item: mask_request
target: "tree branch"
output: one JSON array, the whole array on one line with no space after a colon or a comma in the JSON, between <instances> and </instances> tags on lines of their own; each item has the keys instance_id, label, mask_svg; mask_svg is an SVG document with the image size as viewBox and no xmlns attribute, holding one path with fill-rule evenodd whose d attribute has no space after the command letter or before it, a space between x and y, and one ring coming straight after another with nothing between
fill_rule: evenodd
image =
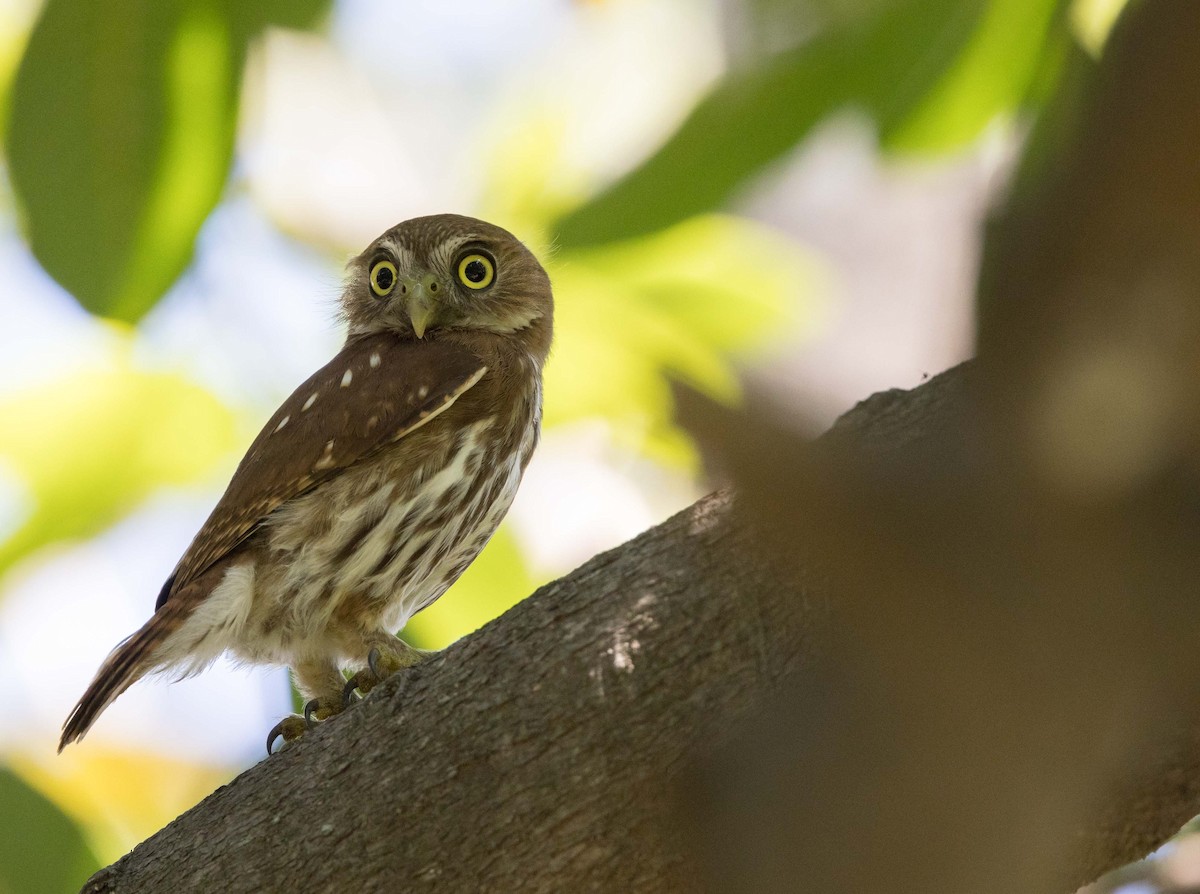
<instances>
[{"instance_id":1,"label":"tree branch","mask_svg":"<svg viewBox=\"0 0 1200 894\"><path fill-rule=\"evenodd\" d=\"M690 870L669 818L669 785L693 746L726 733L731 723L809 653L808 640L824 611L822 600L800 598L754 559L745 528L734 521L728 497L718 493L617 550L597 557L569 576L543 588L499 619L420 666L394 677L362 703L246 772L94 878L86 891L265 891L374 890L383 878L393 890L674 890L689 887Z\"/></svg>"},{"instance_id":2,"label":"tree branch","mask_svg":"<svg viewBox=\"0 0 1200 894\"><path fill-rule=\"evenodd\" d=\"M763 559L761 541L722 492L700 502L617 550L603 554L426 663L389 680L366 700L235 779L90 881L86 892L321 890L387 887L394 890L685 891L711 878L694 824L686 822L688 793L706 785L690 768L696 755L725 755L762 706L797 680L818 679L831 619L829 578L789 555L785 574ZM1082 831L1086 846L1066 875L1086 877L1141 856L1194 814L1200 805L1199 751L1190 737L1185 748L1168 739L1128 770L1123 787L1088 829L1044 829L1071 841ZM842 418L821 443L841 450L853 445L876 455L941 455L971 411L970 367L963 365L911 391L876 395ZM793 742L812 732L800 717L784 731ZM812 517L821 518L831 507L811 506ZM855 841L838 842L852 856Z\"/></svg>"}]
</instances>

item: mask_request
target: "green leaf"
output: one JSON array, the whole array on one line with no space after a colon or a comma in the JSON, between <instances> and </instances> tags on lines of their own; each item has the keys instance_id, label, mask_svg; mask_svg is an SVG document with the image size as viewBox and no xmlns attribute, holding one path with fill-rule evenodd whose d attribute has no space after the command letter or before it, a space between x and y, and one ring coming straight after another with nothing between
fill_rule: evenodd
<instances>
[{"instance_id":1,"label":"green leaf","mask_svg":"<svg viewBox=\"0 0 1200 894\"><path fill-rule=\"evenodd\" d=\"M188 264L197 230L218 200L230 165L245 41L216 0L49 0L32 34L15 81L7 138L11 175L33 251L46 270L92 312L131 321L141 318Z\"/></svg>"},{"instance_id":2,"label":"green leaf","mask_svg":"<svg viewBox=\"0 0 1200 894\"><path fill-rule=\"evenodd\" d=\"M0 767L0 850L0 892L6 894L49 894L77 890L100 866L80 831L65 814L6 767Z\"/></svg>"},{"instance_id":3,"label":"green leaf","mask_svg":"<svg viewBox=\"0 0 1200 894\"><path fill-rule=\"evenodd\" d=\"M24 391L0 402L0 464L28 493L29 512L8 538L0 542L0 573L27 554L53 541L91 536L131 510L158 486L188 484L215 468L236 447L233 415L207 391L176 375L140 372L120 365L111 369L89 370Z\"/></svg>"},{"instance_id":4,"label":"green leaf","mask_svg":"<svg viewBox=\"0 0 1200 894\"><path fill-rule=\"evenodd\" d=\"M843 107L857 107L872 115L884 136L912 147L945 147L970 138L999 108L1021 95L1041 44L1055 0L900 0L872 7L867 16L853 17L795 50L774 57L758 68L729 75L700 103L676 133L654 156L604 193L564 217L558 224L558 244L564 247L597 244L651 232L725 203L742 183L788 151L828 114ZM1029 41L1029 46L1007 47L1007 41Z\"/></svg>"},{"instance_id":5,"label":"green leaf","mask_svg":"<svg viewBox=\"0 0 1200 894\"><path fill-rule=\"evenodd\" d=\"M330 0L272 0L260 3L219 0L48 0L27 44L13 86L6 138L11 178L34 254L50 275L94 313L132 322L141 319L189 264L198 230L219 199L232 162L241 76L249 44L265 26L311 27L327 14Z\"/></svg>"},{"instance_id":6,"label":"green leaf","mask_svg":"<svg viewBox=\"0 0 1200 894\"><path fill-rule=\"evenodd\" d=\"M1027 99L1030 87L1049 53L1051 41L1061 44L1067 37L1065 23L1059 16L1059 0L991 0L979 24L959 56L911 113L884 134L885 147L894 151L932 153L953 150L976 138L983 128L1000 115L1015 110Z\"/></svg>"},{"instance_id":7,"label":"green leaf","mask_svg":"<svg viewBox=\"0 0 1200 894\"><path fill-rule=\"evenodd\" d=\"M552 259L551 275L557 294L555 350L546 371L546 425L554 425L594 416L603 416L626 446L646 451L676 465L687 465L694 459L687 438L675 427L666 372L721 400L736 400L738 391L733 358L739 352L762 347L775 333L794 334L802 313L812 309L802 300L809 295L814 265L796 244L770 229L740 218L710 215L691 219L651 236L601 247L564 252Z\"/></svg>"},{"instance_id":8,"label":"green leaf","mask_svg":"<svg viewBox=\"0 0 1200 894\"><path fill-rule=\"evenodd\" d=\"M331 5L331 0L260 0L250 3L239 0L227 0L233 13L244 17L249 21L252 32L265 25L302 30L312 29L326 17Z\"/></svg>"}]
</instances>

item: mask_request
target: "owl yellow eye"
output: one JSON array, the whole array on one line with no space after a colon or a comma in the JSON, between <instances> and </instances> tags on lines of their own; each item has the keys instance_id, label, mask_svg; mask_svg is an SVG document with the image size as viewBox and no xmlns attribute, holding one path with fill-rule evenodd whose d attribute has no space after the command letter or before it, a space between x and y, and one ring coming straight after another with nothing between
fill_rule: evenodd
<instances>
[{"instance_id":1,"label":"owl yellow eye","mask_svg":"<svg viewBox=\"0 0 1200 894\"><path fill-rule=\"evenodd\" d=\"M478 290L489 286L494 279L495 269L492 260L483 254L471 253L463 257L458 264L458 275L461 282L469 288Z\"/></svg>"},{"instance_id":2,"label":"owl yellow eye","mask_svg":"<svg viewBox=\"0 0 1200 894\"><path fill-rule=\"evenodd\" d=\"M397 277L397 268L391 261L383 260L378 262L371 268L370 277L371 290L379 297L383 297L389 294L394 287Z\"/></svg>"}]
</instances>

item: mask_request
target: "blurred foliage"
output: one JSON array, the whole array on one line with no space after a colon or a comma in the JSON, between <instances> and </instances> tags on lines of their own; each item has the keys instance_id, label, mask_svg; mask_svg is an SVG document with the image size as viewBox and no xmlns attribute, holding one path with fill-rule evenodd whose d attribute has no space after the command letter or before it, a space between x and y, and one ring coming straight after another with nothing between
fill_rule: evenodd
<instances>
[{"instance_id":1,"label":"blurred foliage","mask_svg":"<svg viewBox=\"0 0 1200 894\"><path fill-rule=\"evenodd\" d=\"M19 478L31 497L27 515L9 537L0 542L0 574L21 557L52 541L91 536L117 520L162 485L184 484L201 478L236 447L234 415L207 391L179 375L140 371L123 358L104 368L84 368L0 400L0 464Z\"/></svg>"},{"instance_id":2,"label":"blurred foliage","mask_svg":"<svg viewBox=\"0 0 1200 894\"><path fill-rule=\"evenodd\" d=\"M189 263L198 230L220 196L232 161L240 83L249 40L277 13L289 24L313 22L325 3L242 3L232 0L48 0L31 35L13 87L6 143L10 172L33 251L47 271L93 313L134 322L150 309Z\"/></svg>"},{"instance_id":3,"label":"blurred foliage","mask_svg":"<svg viewBox=\"0 0 1200 894\"><path fill-rule=\"evenodd\" d=\"M690 442L673 423L667 375L687 382L703 392L730 402L739 395L730 356L762 343L769 332L794 332L799 295L807 293L813 264L795 244L767 228L742 219L712 215L693 218L649 237L558 255L550 269L557 293L570 299L557 301L555 358L570 358L549 363L546 373L546 424L553 425L589 416L607 419L620 439L672 464L691 464L693 457Z\"/></svg>"},{"instance_id":4,"label":"blurred foliage","mask_svg":"<svg viewBox=\"0 0 1200 894\"><path fill-rule=\"evenodd\" d=\"M885 145L898 149L947 151L963 145L1000 114L1012 113L1024 97L1044 55L1067 36L1057 17L1058 0L896 0L876 3L798 47L745 70L734 71L710 93L665 145L635 171L587 204L566 215L556 227L560 246L587 245L646 234L722 204L743 184L798 143L826 116L845 107L861 109L875 120Z\"/></svg>"},{"instance_id":5,"label":"blurred foliage","mask_svg":"<svg viewBox=\"0 0 1200 894\"><path fill-rule=\"evenodd\" d=\"M193 805L228 779L228 769L180 760L147 750L111 750L99 742L89 742L88 747L57 755L14 755L11 768L76 820L87 825L89 839L97 854L111 861L178 816L179 805ZM74 886L62 885L55 890L75 890L87 874L73 875ZM0 823L8 811L0 810Z\"/></svg>"},{"instance_id":6,"label":"blurred foliage","mask_svg":"<svg viewBox=\"0 0 1200 894\"><path fill-rule=\"evenodd\" d=\"M490 156L483 213L537 239L555 282L557 343L547 373L547 425L600 416L624 443L681 467L692 462L690 446L672 423L667 374L724 400L737 399L734 357L795 326L816 267L796 245L765 227L717 212L833 114L852 108L872 118L885 151L931 155L959 151L995 121L1037 109L1060 88L1061 58L1077 32L1094 54L1122 0L1077 0L1068 16L1059 0L812 0L808 4L746 0L747 15L781 16L798 9L797 45L741 57L657 152L601 194L558 164L565 135L554 115L533 116ZM188 266L198 230L223 193L233 162L244 64L252 41L268 24L309 29L327 16L329 0L105 0L46 0L17 64L25 23L0 33L0 80L8 169L25 234L44 269L97 316L133 322L141 319ZM84 369L0 400L0 468L15 475L28 495L26 515L0 546L0 572L53 540L93 536L161 486L201 480L238 447L233 413L207 391L179 375L140 370L122 356L110 368ZM146 754L112 753L93 743L49 767L27 760L16 769L87 826L104 855L116 852L163 824L225 777L223 773ZM68 819L11 774L0 770L0 891L64 890L96 863ZM510 528L503 528L446 599L415 618L408 629L417 644L438 647L494 617L534 585ZM37 876L17 875L33 864Z\"/></svg>"},{"instance_id":7,"label":"blurred foliage","mask_svg":"<svg viewBox=\"0 0 1200 894\"><path fill-rule=\"evenodd\" d=\"M101 865L72 821L50 801L6 768L0 767L0 856L0 894L54 894L77 889L85 879Z\"/></svg>"}]
</instances>

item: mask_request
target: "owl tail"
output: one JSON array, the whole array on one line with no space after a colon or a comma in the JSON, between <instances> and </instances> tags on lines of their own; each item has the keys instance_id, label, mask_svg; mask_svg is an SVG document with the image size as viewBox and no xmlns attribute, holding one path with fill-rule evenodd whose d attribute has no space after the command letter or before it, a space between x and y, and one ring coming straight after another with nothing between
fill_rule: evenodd
<instances>
[{"instance_id":1,"label":"owl tail","mask_svg":"<svg viewBox=\"0 0 1200 894\"><path fill-rule=\"evenodd\" d=\"M180 600L166 603L140 629L124 640L109 654L84 694L72 710L64 724L58 750L60 754L65 746L83 738L100 714L131 685L158 665L155 654L171 633L177 629L189 613Z\"/></svg>"}]
</instances>

